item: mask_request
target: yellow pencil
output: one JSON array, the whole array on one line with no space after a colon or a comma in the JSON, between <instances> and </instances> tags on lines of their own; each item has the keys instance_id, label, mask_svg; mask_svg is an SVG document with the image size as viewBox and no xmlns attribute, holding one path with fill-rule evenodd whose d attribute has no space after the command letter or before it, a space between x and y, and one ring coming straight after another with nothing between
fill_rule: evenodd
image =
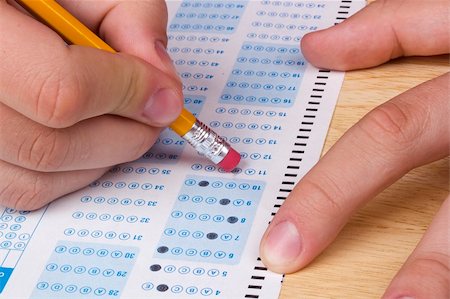
<instances>
[{"instance_id":1,"label":"yellow pencil","mask_svg":"<svg viewBox=\"0 0 450 299\"><path fill-rule=\"evenodd\" d=\"M61 6L53 0L19 0L15 1L38 18L55 31L67 41L73 44L91 47L115 53L116 51L107 44ZM187 110L184 107L180 115L170 126L173 130L195 148L200 154L204 155L213 162L221 167L226 171L231 171L236 167L240 160L240 155L224 140L217 134L198 120Z\"/></svg>"}]
</instances>

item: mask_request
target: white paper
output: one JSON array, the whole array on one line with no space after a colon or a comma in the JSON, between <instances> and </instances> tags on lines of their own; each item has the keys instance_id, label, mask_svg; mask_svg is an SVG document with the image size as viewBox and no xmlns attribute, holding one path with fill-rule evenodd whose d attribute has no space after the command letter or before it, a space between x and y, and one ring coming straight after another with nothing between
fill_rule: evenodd
<instances>
[{"instance_id":1,"label":"white paper","mask_svg":"<svg viewBox=\"0 0 450 299\"><path fill-rule=\"evenodd\" d=\"M242 154L242 161L234 173L225 173L199 155L170 130L164 131L155 146L139 160L114 167L108 174L84 189L64 197L37 211L25 212L4 208L0 218L0 298L278 298L283 276L268 271L257 258L260 239L272 217L295 184L318 161L343 78L343 73L318 70L306 62L299 51L299 42L303 34L338 23L365 5L363 1L352 0L330 1L195 1L169 2L169 52L182 79L187 108L231 143Z\"/></svg>"}]
</instances>

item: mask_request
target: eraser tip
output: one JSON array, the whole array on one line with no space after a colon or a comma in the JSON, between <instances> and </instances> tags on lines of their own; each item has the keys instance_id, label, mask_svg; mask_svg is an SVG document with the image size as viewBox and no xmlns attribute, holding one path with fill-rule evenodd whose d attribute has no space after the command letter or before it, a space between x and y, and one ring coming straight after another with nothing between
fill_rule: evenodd
<instances>
[{"instance_id":1,"label":"eraser tip","mask_svg":"<svg viewBox=\"0 0 450 299\"><path fill-rule=\"evenodd\" d=\"M231 172L239 163L241 158L240 154L232 148L230 148L229 151L222 161L218 163L218 167L219 166L224 170L227 172Z\"/></svg>"}]
</instances>

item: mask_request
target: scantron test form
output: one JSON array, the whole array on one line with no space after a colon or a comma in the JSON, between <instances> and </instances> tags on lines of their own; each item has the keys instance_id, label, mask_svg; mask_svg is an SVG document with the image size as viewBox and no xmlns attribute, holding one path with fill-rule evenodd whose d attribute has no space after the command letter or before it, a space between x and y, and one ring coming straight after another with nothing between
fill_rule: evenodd
<instances>
[{"instance_id":1,"label":"scantron test form","mask_svg":"<svg viewBox=\"0 0 450 299\"><path fill-rule=\"evenodd\" d=\"M225 173L199 155L169 129L163 132L154 147L136 161L114 167L105 176L79 191L66 196L39 210L31 212L4 208L0 211L0 298L59 298L278 298L283 276L268 271L258 258L259 241L268 224L294 185L318 161L343 78L343 73L316 69L306 62L299 49L299 41L304 34L336 24L363 7L365 1L351 0L321 1L216 1L185 0L169 3L168 50L183 81L186 107L226 139L243 156L240 165L231 173Z\"/></svg>"}]
</instances>

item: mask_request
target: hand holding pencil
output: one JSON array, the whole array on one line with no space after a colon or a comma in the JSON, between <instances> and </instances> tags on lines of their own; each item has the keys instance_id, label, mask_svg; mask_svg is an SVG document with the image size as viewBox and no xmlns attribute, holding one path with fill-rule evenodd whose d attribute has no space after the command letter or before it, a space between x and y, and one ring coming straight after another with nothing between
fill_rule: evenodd
<instances>
[{"instance_id":1,"label":"hand holding pencil","mask_svg":"<svg viewBox=\"0 0 450 299\"><path fill-rule=\"evenodd\" d=\"M4 205L21 209L36 209L59 197L82 187L99 177L113 165L138 158L154 143L163 127L173 123L181 115L183 99L180 82L165 50L167 13L164 1L97 2L95 6L83 1L59 1L91 30L98 33L108 44L121 53L115 54L104 51L76 45L69 45L53 30L28 15L15 3L0 2L0 47L2 58L0 93L0 132L0 188Z\"/></svg>"}]
</instances>

